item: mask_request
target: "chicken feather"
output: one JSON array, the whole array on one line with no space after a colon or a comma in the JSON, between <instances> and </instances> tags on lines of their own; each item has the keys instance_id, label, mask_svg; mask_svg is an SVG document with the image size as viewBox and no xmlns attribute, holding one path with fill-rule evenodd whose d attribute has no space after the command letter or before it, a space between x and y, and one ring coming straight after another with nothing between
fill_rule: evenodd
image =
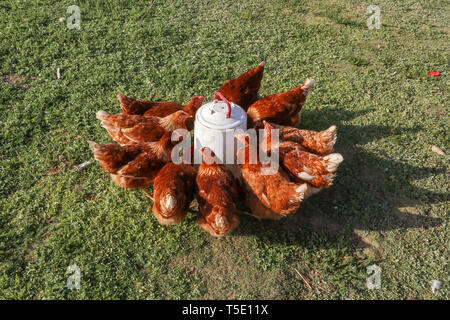
<instances>
[{"instance_id":1,"label":"chicken feather","mask_svg":"<svg viewBox=\"0 0 450 320\"><path fill-rule=\"evenodd\" d=\"M170 140L173 133L169 132L164 134L158 142L150 143L146 145L128 145L122 146L111 143L103 145L98 144L92 141L88 142L95 158L103 169L111 174L111 178L120 186L124 188L142 188L150 186L160 169L170 160L171 152L174 146L181 141L182 137L175 141Z\"/></svg>"},{"instance_id":2,"label":"chicken feather","mask_svg":"<svg viewBox=\"0 0 450 320\"><path fill-rule=\"evenodd\" d=\"M152 208L152 212L160 223L164 225L168 225L178 223L186 217L189 206L194 197L194 188L196 172L194 168L189 164L175 164L171 162L165 165L160 171L156 177L154 183L154 204Z\"/></svg>"},{"instance_id":3,"label":"chicken feather","mask_svg":"<svg viewBox=\"0 0 450 320\"><path fill-rule=\"evenodd\" d=\"M198 223L200 227L214 236L221 236L229 233L235 229L239 224L239 213L235 204L237 200L238 196L235 179L231 171L225 165L215 163L214 158L214 153L207 148L203 148L202 153L203 161L198 170L196 180L197 190L197 200L199 204L199 208Z\"/></svg>"},{"instance_id":4,"label":"chicken feather","mask_svg":"<svg viewBox=\"0 0 450 320\"><path fill-rule=\"evenodd\" d=\"M225 83L218 91L224 95L228 100L240 106L245 110L258 99L258 93L263 75L264 71L265 62L263 61L256 67L244 73L238 77L230 80Z\"/></svg>"},{"instance_id":5,"label":"chicken feather","mask_svg":"<svg viewBox=\"0 0 450 320\"><path fill-rule=\"evenodd\" d=\"M300 112L314 83L314 79L306 79L304 83L286 92L270 95L257 101L250 106L247 112L249 124L249 128L264 120L273 122L280 125L297 125L300 120Z\"/></svg>"},{"instance_id":6,"label":"chicken feather","mask_svg":"<svg viewBox=\"0 0 450 320\"><path fill-rule=\"evenodd\" d=\"M334 177L339 165L343 161L343 157L338 153L333 153L325 156L321 156L311 153L300 144L292 141L283 141L279 142L275 145L272 141L271 136L273 127L266 123L263 136L263 143L261 143L261 148L263 149L268 147L271 152L274 150L278 153L281 164L294 176L297 181L305 181L309 184L317 188L328 187L332 185Z\"/></svg>"},{"instance_id":7,"label":"chicken feather","mask_svg":"<svg viewBox=\"0 0 450 320\"><path fill-rule=\"evenodd\" d=\"M294 213L299 209L301 202L314 192L314 188L305 183L297 183L291 182L287 173L280 167L277 172L270 174L263 174L263 169L270 166L269 162L262 164L258 158L256 163L250 163L249 158L250 152L256 152L249 144L248 134L239 134L236 136L241 142L243 147L238 150L237 155L241 162L240 167L246 198L246 202L253 216L263 219L279 219Z\"/></svg>"},{"instance_id":8,"label":"chicken feather","mask_svg":"<svg viewBox=\"0 0 450 320\"><path fill-rule=\"evenodd\" d=\"M141 143L147 143L157 141L166 133L178 129L188 129L193 126L193 119L190 115L183 111L178 111L163 118L157 117L149 117L136 115L114 114L110 114L105 111L101 110L97 112L97 118L101 120L101 124L107 131L113 140L122 145Z\"/></svg>"},{"instance_id":9,"label":"chicken feather","mask_svg":"<svg viewBox=\"0 0 450 320\"><path fill-rule=\"evenodd\" d=\"M117 97L120 103L123 114L130 115L155 116L160 117L164 117L181 110L184 111L194 117L196 111L200 108L205 97L203 96L196 96L191 99L188 104L184 106L178 103L170 101L164 101L158 102L142 100L135 100L124 95L118 93Z\"/></svg>"},{"instance_id":10,"label":"chicken feather","mask_svg":"<svg viewBox=\"0 0 450 320\"><path fill-rule=\"evenodd\" d=\"M291 141L300 144L305 150L315 154L324 155L332 153L337 137L337 129L335 125L333 125L327 129L319 132L311 130L299 129L294 127L277 125L263 120L263 123L255 127L255 129L259 129L264 128L266 131L270 129L279 129L279 141ZM261 145L264 151L268 151L265 145ZM267 146L270 146L270 135L267 144Z\"/></svg>"}]
</instances>

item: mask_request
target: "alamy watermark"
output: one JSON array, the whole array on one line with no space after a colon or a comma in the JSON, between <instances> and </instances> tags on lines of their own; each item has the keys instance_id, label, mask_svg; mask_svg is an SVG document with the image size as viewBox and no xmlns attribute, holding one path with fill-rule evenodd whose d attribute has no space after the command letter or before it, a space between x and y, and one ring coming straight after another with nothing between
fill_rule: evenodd
<instances>
[{"instance_id":1,"label":"alamy watermark","mask_svg":"<svg viewBox=\"0 0 450 320\"><path fill-rule=\"evenodd\" d=\"M381 25L381 11L378 5L371 5L367 7L366 12L367 14L371 14L367 20L366 19L366 24L369 30L378 29L380 29Z\"/></svg>"},{"instance_id":2,"label":"alamy watermark","mask_svg":"<svg viewBox=\"0 0 450 320\"><path fill-rule=\"evenodd\" d=\"M70 290L77 289L78 291L81 287L81 271L79 267L75 264L68 266L66 273L71 274L68 278L66 284L67 288Z\"/></svg>"},{"instance_id":3,"label":"alamy watermark","mask_svg":"<svg viewBox=\"0 0 450 320\"><path fill-rule=\"evenodd\" d=\"M279 129L272 129L267 136L264 130L259 130L259 140L257 137L257 131L252 128L245 131L239 128L233 130L229 130L223 135L210 136L207 145L224 146L219 150L211 150L215 153L212 155L208 149L203 151L202 146L192 149L191 136L187 130L183 129L177 129L172 132L172 141L177 141L181 136L184 139L174 147L171 153L171 161L176 164L187 163L201 164L202 162L206 162L210 159L214 159L214 162L221 164L241 164L245 163L254 164L260 163L265 165L261 169L262 175L270 175L278 172L279 164L279 154L278 150L279 144ZM202 153L208 156L203 159ZM260 147L258 147L258 139L260 142ZM236 153L240 154L242 156L236 156ZM190 154L193 150L194 154Z\"/></svg>"},{"instance_id":4,"label":"alamy watermark","mask_svg":"<svg viewBox=\"0 0 450 320\"><path fill-rule=\"evenodd\" d=\"M72 15L67 18L66 23L68 29L76 29L80 30L81 28L81 20L80 7L76 5L72 5L67 8L67 13Z\"/></svg>"},{"instance_id":5,"label":"alamy watermark","mask_svg":"<svg viewBox=\"0 0 450 320\"><path fill-rule=\"evenodd\" d=\"M368 289L370 290L377 289L381 289L381 268L378 266L374 264L375 265L368 266L366 270L369 275L370 273L370 275L366 280L366 284Z\"/></svg>"}]
</instances>

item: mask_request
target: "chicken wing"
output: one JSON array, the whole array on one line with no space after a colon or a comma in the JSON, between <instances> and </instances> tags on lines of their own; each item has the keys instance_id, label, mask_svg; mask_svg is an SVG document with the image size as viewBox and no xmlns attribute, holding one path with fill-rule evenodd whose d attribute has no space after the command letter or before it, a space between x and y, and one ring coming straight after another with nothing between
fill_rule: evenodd
<instances>
[{"instance_id":1,"label":"chicken wing","mask_svg":"<svg viewBox=\"0 0 450 320\"><path fill-rule=\"evenodd\" d=\"M168 132L157 142L150 143L145 145L129 145L121 146L116 144L110 143L103 145L98 144L92 141L88 142L96 160L99 161L100 166L106 171L110 173L112 179L115 183L124 188L144 188L151 185L160 169L171 159L171 152L174 146L181 141L182 137L175 141L171 140L172 132Z\"/></svg>"},{"instance_id":2,"label":"chicken wing","mask_svg":"<svg viewBox=\"0 0 450 320\"><path fill-rule=\"evenodd\" d=\"M343 157L338 153L329 154L325 156L321 156L311 153L300 144L292 141L282 141L275 144L271 137L273 127L266 123L261 148L263 149L269 146L271 152L278 152L280 163L299 181L305 181L317 188L322 188L331 186L339 165L343 161Z\"/></svg>"},{"instance_id":3,"label":"chicken wing","mask_svg":"<svg viewBox=\"0 0 450 320\"><path fill-rule=\"evenodd\" d=\"M122 145L147 143L157 141L166 133L180 128L189 130L193 125L193 117L183 111L178 111L163 118L155 117L150 117L135 115L113 114L103 111L99 111L97 114L97 118L101 120L101 124L107 131L110 135L112 139Z\"/></svg>"},{"instance_id":4,"label":"chicken wing","mask_svg":"<svg viewBox=\"0 0 450 320\"><path fill-rule=\"evenodd\" d=\"M337 127L334 125L327 129L319 132L311 130L299 129L294 127L277 125L264 121L254 128L257 129L263 129L267 132L272 129L279 129L279 141L291 141L300 144L305 150L315 154L324 155L332 153L337 137ZM270 135L267 145L270 149ZM261 145L261 146L266 152L265 145Z\"/></svg>"},{"instance_id":5,"label":"chicken wing","mask_svg":"<svg viewBox=\"0 0 450 320\"><path fill-rule=\"evenodd\" d=\"M251 104L253 104L258 98L258 93L263 75L264 71L265 62L263 61L256 67L244 73L238 77L230 80L223 85L218 91L224 95L228 100L238 105L244 109L247 110Z\"/></svg>"},{"instance_id":6,"label":"chicken wing","mask_svg":"<svg viewBox=\"0 0 450 320\"><path fill-rule=\"evenodd\" d=\"M124 95L118 93L117 97L120 103L122 110L122 114L133 115L154 116L161 117L165 117L173 113L181 110L187 113L192 116L194 116L196 111L200 108L202 104L205 97L203 96L196 96L191 99L188 104L184 106L178 103L170 101L164 101L158 102L142 100L135 100Z\"/></svg>"},{"instance_id":7,"label":"chicken wing","mask_svg":"<svg viewBox=\"0 0 450 320\"><path fill-rule=\"evenodd\" d=\"M250 106L247 112L249 124L249 128L264 120L273 122L280 125L290 125L295 126L299 124L301 110L311 89L314 84L314 79L307 79L303 84L292 89L286 92L270 95L257 101Z\"/></svg>"}]
</instances>

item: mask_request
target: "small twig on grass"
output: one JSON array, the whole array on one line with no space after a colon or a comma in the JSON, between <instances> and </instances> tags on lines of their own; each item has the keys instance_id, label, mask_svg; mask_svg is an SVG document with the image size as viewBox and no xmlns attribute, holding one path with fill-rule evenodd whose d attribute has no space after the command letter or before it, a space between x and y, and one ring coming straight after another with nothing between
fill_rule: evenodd
<instances>
[{"instance_id":1,"label":"small twig on grass","mask_svg":"<svg viewBox=\"0 0 450 320\"><path fill-rule=\"evenodd\" d=\"M308 287L308 288L312 290L312 288L309 283L303 275L295 268L294 269L299 276L301 277L304 282Z\"/></svg>"},{"instance_id":2,"label":"small twig on grass","mask_svg":"<svg viewBox=\"0 0 450 320\"><path fill-rule=\"evenodd\" d=\"M151 8L152 8L156 1L157 0L155 0L152 2L151 3L146 11L140 20L142 22L146 16L149 12Z\"/></svg>"},{"instance_id":3,"label":"small twig on grass","mask_svg":"<svg viewBox=\"0 0 450 320\"><path fill-rule=\"evenodd\" d=\"M78 165L75 165L74 168L77 172L80 172L86 168L91 165L91 161L86 161Z\"/></svg>"},{"instance_id":4,"label":"small twig on grass","mask_svg":"<svg viewBox=\"0 0 450 320\"><path fill-rule=\"evenodd\" d=\"M61 69L59 68L57 68L57 79L60 79L61 77Z\"/></svg>"}]
</instances>

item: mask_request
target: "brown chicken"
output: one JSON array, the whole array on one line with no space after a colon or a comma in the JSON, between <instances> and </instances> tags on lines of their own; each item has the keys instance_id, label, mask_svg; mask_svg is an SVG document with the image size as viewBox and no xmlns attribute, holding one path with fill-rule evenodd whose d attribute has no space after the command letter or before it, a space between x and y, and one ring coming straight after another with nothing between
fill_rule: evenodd
<instances>
[{"instance_id":1,"label":"brown chicken","mask_svg":"<svg viewBox=\"0 0 450 320\"><path fill-rule=\"evenodd\" d=\"M228 81L217 91L222 93L228 100L238 105L244 109L247 110L251 104L253 104L258 98L258 93L263 75L265 62L263 61L256 67L248 71L236 78Z\"/></svg>"},{"instance_id":2,"label":"brown chicken","mask_svg":"<svg viewBox=\"0 0 450 320\"><path fill-rule=\"evenodd\" d=\"M194 197L194 190L196 171L190 164L176 164L169 162L161 169L155 179L153 191L154 203L152 210L159 223L166 225L176 224L185 218L190 205Z\"/></svg>"},{"instance_id":3,"label":"brown chicken","mask_svg":"<svg viewBox=\"0 0 450 320\"><path fill-rule=\"evenodd\" d=\"M199 206L198 225L213 236L221 236L231 232L239 225L239 213L236 207L236 203L238 195L235 179L231 171L224 165L215 163L215 154L209 149L205 147L201 149L203 161L199 167L196 179L197 189L197 199Z\"/></svg>"},{"instance_id":4,"label":"brown chicken","mask_svg":"<svg viewBox=\"0 0 450 320\"><path fill-rule=\"evenodd\" d=\"M295 127L276 125L263 120L263 124L259 124L255 129L260 129L264 128L266 130L279 129L279 141L290 141L298 143L308 151L315 154L324 155L332 153L337 137L336 133L337 127L334 125L327 129L319 132L311 130L299 129ZM263 151L267 151L266 150L262 144Z\"/></svg>"},{"instance_id":5,"label":"brown chicken","mask_svg":"<svg viewBox=\"0 0 450 320\"><path fill-rule=\"evenodd\" d=\"M122 114L133 115L154 116L161 117L165 117L175 112L180 110L184 111L190 115L194 117L196 111L200 108L202 104L205 97L203 96L197 96L192 98L187 105L184 106L175 102L169 101L156 102L152 101L140 100L135 100L121 94L118 94L117 97L120 103L122 110Z\"/></svg>"},{"instance_id":6,"label":"brown chicken","mask_svg":"<svg viewBox=\"0 0 450 320\"><path fill-rule=\"evenodd\" d=\"M241 143L244 146L238 150L237 155L239 159L244 191L246 198L246 202L251 212L250 214L261 219L279 219L292 214L298 210L302 201L317 190L306 183L297 183L291 182L287 173L280 167L276 171L269 174L263 172L264 169L269 169L270 165L269 162L262 164L257 157L256 148L250 145L248 135L244 134L239 134L235 136ZM251 162L250 153L254 153L257 160L255 164Z\"/></svg>"},{"instance_id":7,"label":"brown chicken","mask_svg":"<svg viewBox=\"0 0 450 320\"><path fill-rule=\"evenodd\" d=\"M96 116L101 121L101 125L105 128L110 135L112 139L122 145L147 143L157 141L166 133L178 129L185 129L190 130L193 126L193 117L183 111L178 111L163 118L157 117L149 117L136 115L110 114L102 110L97 112Z\"/></svg>"},{"instance_id":8,"label":"brown chicken","mask_svg":"<svg viewBox=\"0 0 450 320\"><path fill-rule=\"evenodd\" d=\"M96 160L99 161L100 166L106 171L110 173L112 179L115 183L124 188L144 188L151 185L160 169L171 159L171 152L174 146L182 140L181 136L176 142L171 139L172 132L166 132L159 141L142 145L128 145L122 146L112 143L101 145L91 141L88 142Z\"/></svg>"},{"instance_id":9,"label":"brown chicken","mask_svg":"<svg viewBox=\"0 0 450 320\"><path fill-rule=\"evenodd\" d=\"M256 125L264 120L272 122L281 125L287 125L296 126L300 121L300 112L314 83L314 79L306 79L303 84L286 92L270 95L257 101L250 106L247 112L249 124L249 127Z\"/></svg>"},{"instance_id":10,"label":"brown chicken","mask_svg":"<svg viewBox=\"0 0 450 320\"><path fill-rule=\"evenodd\" d=\"M261 147L264 151L265 146L269 146L271 152L276 151L278 152L280 163L299 181L304 181L317 188L322 188L331 186L339 165L343 160L342 154L334 153L324 156L319 156L309 152L300 144L292 141L282 141L275 144L271 138L272 127L266 124L266 128L264 131L263 140L261 143Z\"/></svg>"}]
</instances>

